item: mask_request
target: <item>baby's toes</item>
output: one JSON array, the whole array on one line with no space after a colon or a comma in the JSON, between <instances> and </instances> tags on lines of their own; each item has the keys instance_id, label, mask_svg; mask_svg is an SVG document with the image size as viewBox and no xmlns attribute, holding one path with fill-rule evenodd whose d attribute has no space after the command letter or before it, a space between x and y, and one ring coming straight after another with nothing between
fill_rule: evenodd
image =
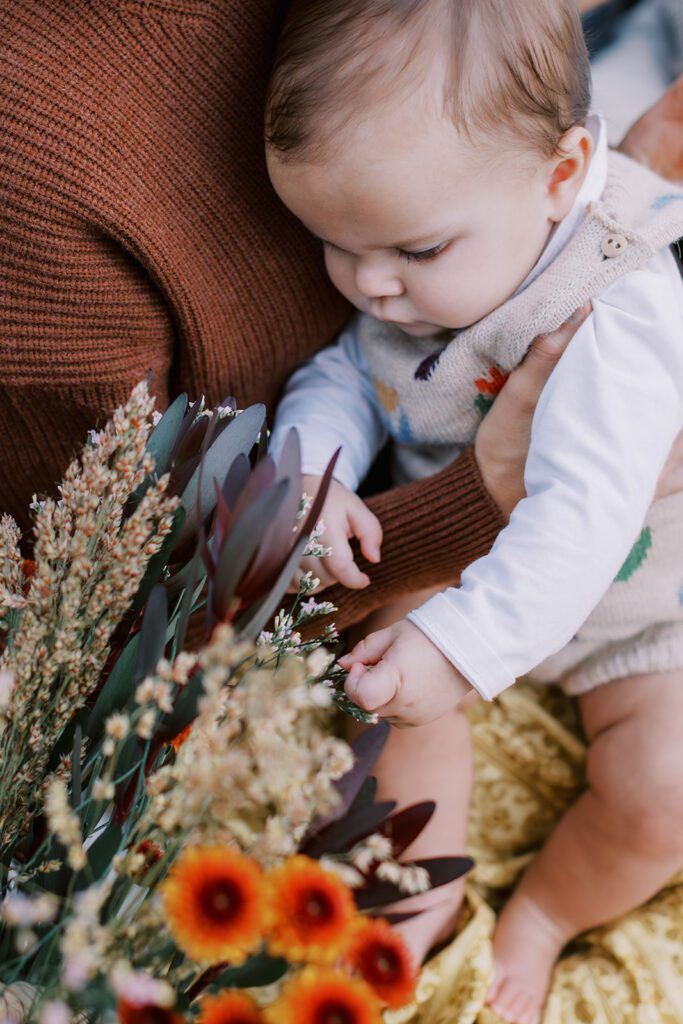
<instances>
[{"instance_id":1,"label":"baby's toes","mask_svg":"<svg viewBox=\"0 0 683 1024\"><path fill-rule=\"evenodd\" d=\"M540 1024L542 1014L543 1004L539 999L538 995L530 992L520 985L515 979L508 976L501 976L494 981L487 997L487 1003L499 1017L511 1024Z\"/></svg>"}]
</instances>

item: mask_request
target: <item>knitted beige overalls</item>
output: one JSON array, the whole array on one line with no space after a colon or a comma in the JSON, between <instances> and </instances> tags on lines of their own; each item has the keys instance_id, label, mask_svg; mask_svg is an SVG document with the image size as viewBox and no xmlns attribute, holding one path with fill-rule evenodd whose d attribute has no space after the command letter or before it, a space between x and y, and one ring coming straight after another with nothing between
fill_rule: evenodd
<instances>
[{"instance_id":1,"label":"knitted beige overalls","mask_svg":"<svg viewBox=\"0 0 683 1024\"><path fill-rule=\"evenodd\" d=\"M607 184L600 200L589 205L583 224L550 266L522 291L473 326L444 337L412 338L393 326L362 316L358 334L394 444L395 477L400 481L431 475L453 460L474 439L478 425L510 371L521 362L535 336L558 328L573 312L621 276L644 265L658 251L683 236L683 192L621 154L610 153ZM536 669L531 677L540 682L560 681L566 691L577 695L608 681L630 675L683 668L683 494L653 503L637 542L612 585L571 642Z\"/></svg>"}]
</instances>

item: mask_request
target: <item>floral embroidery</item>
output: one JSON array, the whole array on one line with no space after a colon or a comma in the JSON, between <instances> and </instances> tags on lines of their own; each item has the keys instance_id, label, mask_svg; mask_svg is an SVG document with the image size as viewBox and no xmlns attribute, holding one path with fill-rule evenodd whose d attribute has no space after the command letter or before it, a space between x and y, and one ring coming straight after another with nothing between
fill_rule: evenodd
<instances>
[{"instance_id":1,"label":"floral embroidery","mask_svg":"<svg viewBox=\"0 0 683 1024\"><path fill-rule=\"evenodd\" d=\"M490 409L497 395L500 391L505 383L509 375L503 371L500 367L494 365L488 368L485 375L483 377L475 379L474 383L478 393L474 401L475 408L483 417Z\"/></svg>"}]
</instances>

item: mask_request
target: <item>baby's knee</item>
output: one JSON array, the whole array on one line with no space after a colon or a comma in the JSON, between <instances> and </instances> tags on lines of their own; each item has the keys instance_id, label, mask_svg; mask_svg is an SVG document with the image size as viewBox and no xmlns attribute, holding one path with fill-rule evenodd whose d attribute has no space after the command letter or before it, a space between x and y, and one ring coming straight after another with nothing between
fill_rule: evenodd
<instances>
[{"instance_id":1,"label":"baby's knee","mask_svg":"<svg viewBox=\"0 0 683 1024\"><path fill-rule=\"evenodd\" d=\"M606 734L589 750L587 766L588 781L594 796L610 809L605 820L620 831L620 837L629 847L654 856L670 856L680 851L683 861L683 760L679 757L683 744L683 735L674 743L660 742L653 736L646 742L629 746L620 742L615 729L613 738Z\"/></svg>"}]
</instances>

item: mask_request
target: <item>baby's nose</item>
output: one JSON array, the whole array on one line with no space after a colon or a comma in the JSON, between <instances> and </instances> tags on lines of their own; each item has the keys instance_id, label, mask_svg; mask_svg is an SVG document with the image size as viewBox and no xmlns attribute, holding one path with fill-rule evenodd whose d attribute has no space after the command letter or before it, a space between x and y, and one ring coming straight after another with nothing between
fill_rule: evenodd
<instances>
[{"instance_id":1,"label":"baby's nose","mask_svg":"<svg viewBox=\"0 0 683 1024\"><path fill-rule=\"evenodd\" d=\"M361 294L370 299L376 299L402 295L404 291L404 284L393 268L384 262L363 259L358 261L356 268L356 287Z\"/></svg>"}]
</instances>

